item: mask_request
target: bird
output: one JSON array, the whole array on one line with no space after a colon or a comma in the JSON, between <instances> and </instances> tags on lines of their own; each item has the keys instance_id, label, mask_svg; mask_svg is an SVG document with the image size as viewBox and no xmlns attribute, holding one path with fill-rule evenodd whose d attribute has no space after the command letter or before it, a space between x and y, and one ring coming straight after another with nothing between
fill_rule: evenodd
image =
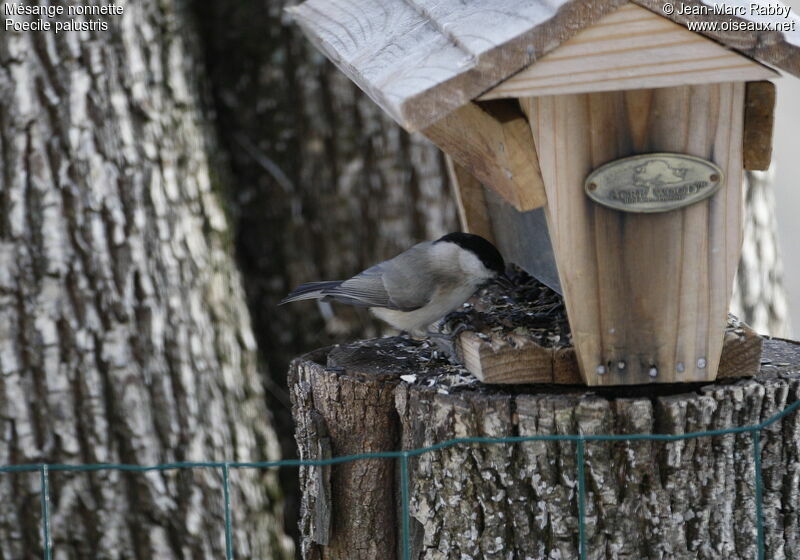
<instances>
[{"instance_id":1,"label":"bird","mask_svg":"<svg viewBox=\"0 0 800 560\"><path fill-rule=\"evenodd\" d=\"M325 301L335 301L350 305L366 307L377 317L397 330L418 337L435 336L429 327L466 302L481 286L495 280L507 286L511 283L506 273L505 261L496 247L486 239L476 234L453 232L433 241L421 242L392 258L367 269L346 280L303 283L281 300L280 305L296 301L314 299Z\"/></svg>"}]
</instances>

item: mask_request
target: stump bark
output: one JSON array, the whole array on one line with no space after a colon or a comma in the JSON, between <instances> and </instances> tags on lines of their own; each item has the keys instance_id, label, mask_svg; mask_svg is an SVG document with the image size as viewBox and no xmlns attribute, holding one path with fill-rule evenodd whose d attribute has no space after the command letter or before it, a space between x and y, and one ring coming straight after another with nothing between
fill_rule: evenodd
<instances>
[{"instance_id":1,"label":"stump bark","mask_svg":"<svg viewBox=\"0 0 800 560\"><path fill-rule=\"evenodd\" d=\"M481 384L460 367L452 365L428 345L397 338L385 338L317 351L291 363L290 382L301 459L314 459L355 453L418 448L458 437L551 434L677 434L752 425L768 418L800 398L800 343L765 339L761 369L750 377L711 384L642 386L609 389L548 385L506 386ZM585 455L587 557L591 559L754 559L756 554L753 442L748 433L675 441L586 442ZM411 559L513 559L578 558L578 515L575 443L552 441L511 444L458 445L410 459ZM346 559L399 558L401 515L397 464L383 458L300 470L303 493L301 526L303 558ZM766 557L772 559L800 559L800 415L795 413L761 431Z\"/></svg>"}]
</instances>

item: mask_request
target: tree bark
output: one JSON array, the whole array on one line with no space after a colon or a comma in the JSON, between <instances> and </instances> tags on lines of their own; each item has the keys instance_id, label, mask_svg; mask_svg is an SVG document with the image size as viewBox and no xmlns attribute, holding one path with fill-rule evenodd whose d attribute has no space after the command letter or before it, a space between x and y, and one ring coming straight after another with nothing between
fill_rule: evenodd
<instances>
[{"instance_id":1,"label":"tree bark","mask_svg":"<svg viewBox=\"0 0 800 560\"><path fill-rule=\"evenodd\" d=\"M295 449L285 374L290 360L312 348L375 335L385 328L362 309L305 303L276 307L279 300L299 284L315 280L344 279L421 241L433 239L458 228L441 153L420 135L408 135L310 45L300 30L282 11L295 1L241 0L233 3L194 0L205 50L208 78L220 141L230 174L225 193L233 216L237 251L256 337L270 376L265 379L270 409L274 410L285 457L295 456ZM296 493L296 470L282 470L282 484L292 498ZM296 531L294 513L287 511L287 531Z\"/></svg>"},{"instance_id":2,"label":"tree bark","mask_svg":"<svg viewBox=\"0 0 800 560\"><path fill-rule=\"evenodd\" d=\"M356 558L387 559L395 556L397 543L394 529L397 524L393 492L394 466L389 459L370 459L365 461L346 463L333 469L301 468L300 475L302 487L314 486L313 500L306 503L306 511L314 514L302 516L300 529L303 534L314 535L314 541L325 544L324 552L314 547L308 538L300 542L304 558ZM301 447L301 458L319 459L334 456L395 450L399 442L397 415L394 411L394 380L391 371L377 373L371 376L321 375L304 363L296 362L297 378L291 383L297 411L304 410L296 416L298 439L313 445L322 444L312 449ZM343 499L348 503L343 509L338 502Z\"/></svg>"},{"instance_id":3,"label":"tree bark","mask_svg":"<svg viewBox=\"0 0 800 560\"><path fill-rule=\"evenodd\" d=\"M677 434L757 424L800 398L800 344L766 339L763 369L753 378L707 385L646 386L606 389L559 386L494 386L477 383L434 356L425 346L414 347L399 339L381 339L318 352L293 362L290 378L301 458L318 459L324 446L333 457L352 452L418 448L458 437L557 434ZM671 442L637 441L585 443L586 539L589 559L753 559L756 555L753 441L748 433ZM441 559L578 558L578 525L576 444L556 441L513 444L458 445L410 459L411 559ZM370 542L396 542L401 521L372 525L378 512L399 511L399 485L378 474L379 460L331 466L327 476L316 466L300 471L303 485L303 558L345 559L376 558L358 547L343 553L329 544L355 527L370 526ZM800 414L795 413L761 431L766 557L772 559L800 559L800 519L795 507L800 499ZM352 444L367 435L373 442L364 449ZM350 473L357 469L366 474L360 487ZM330 520L327 541L316 529ZM366 399L376 400L379 393L381 404L365 407ZM393 393L395 406L388 406L386 393ZM399 558L397 549L382 558ZM381 418L364 422L367 413Z\"/></svg>"},{"instance_id":4,"label":"tree bark","mask_svg":"<svg viewBox=\"0 0 800 560\"><path fill-rule=\"evenodd\" d=\"M227 219L215 192L217 180L208 160L214 146L200 109L196 87L197 43L181 0L145 0L125 4L125 15L111 20L108 32L4 32L0 38L0 421L0 464L45 463L129 463L141 465L194 460L261 460L278 458L279 449L259 379L254 340L240 280L234 266ZM224 516L220 473L206 470L127 473L106 470L89 473L51 472L52 539L56 558L219 558L224 556ZM240 558L288 558L292 547L280 528L281 503L276 474L252 469L232 473L234 547ZM41 558L39 476L7 473L0 478L0 558Z\"/></svg>"},{"instance_id":5,"label":"tree bark","mask_svg":"<svg viewBox=\"0 0 800 560\"><path fill-rule=\"evenodd\" d=\"M774 196L772 190L774 186L774 171L749 171L745 173L746 192L744 228L742 253L738 268L732 301L731 311L758 332L780 337L787 337L791 335L788 306L783 281L783 269L776 229Z\"/></svg>"},{"instance_id":6,"label":"tree bark","mask_svg":"<svg viewBox=\"0 0 800 560\"><path fill-rule=\"evenodd\" d=\"M217 124L234 179L228 194L236 221L238 253L258 339L273 372L285 372L288 361L307 349L379 332L368 314L345 307L318 312L308 303L276 309L277 302L298 284L313 280L346 278L423 240L433 239L457 228L455 208L452 202L441 152L421 136L407 134L315 49L283 11L292 1L243 0L235 3L194 2L203 34Z\"/></svg>"}]
</instances>

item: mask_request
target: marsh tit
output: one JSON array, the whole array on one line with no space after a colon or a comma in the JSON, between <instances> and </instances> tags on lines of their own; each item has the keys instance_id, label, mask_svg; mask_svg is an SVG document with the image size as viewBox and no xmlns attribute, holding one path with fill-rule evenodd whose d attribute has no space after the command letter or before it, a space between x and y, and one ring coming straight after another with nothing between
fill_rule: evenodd
<instances>
[{"instance_id":1,"label":"marsh tit","mask_svg":"<svg viewBox=\"0 0 800 560\"><path fill-rule=\"evenodd\" d=\"M368 307L373 314L396 329L418 336L430 335L428 327L459 307L482 285L492 280L509 283L505 270L505 263L499 251L487 240L477 235L465 233L450 233L435 241L420 243L391 259L382 262L345 281L314 282L301 285L280 302L281 304L308 299L339 302L352 305Z\"/></svg>"}]
</instances>

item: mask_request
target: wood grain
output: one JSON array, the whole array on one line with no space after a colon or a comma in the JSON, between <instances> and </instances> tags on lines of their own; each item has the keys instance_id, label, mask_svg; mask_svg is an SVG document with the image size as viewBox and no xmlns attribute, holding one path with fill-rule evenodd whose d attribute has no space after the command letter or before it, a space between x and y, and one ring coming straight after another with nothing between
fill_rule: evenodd
<instances>
[{"instance_id":1,"label":"wood grain","mask_svg":"<svg viewBox=\"0 0 800 560\"><path fill-rule=\"evenodd\" d=\"M479 235L493 243L495 242L492 230L492 223L488 212L483 185L463 167L454 161L450 156L446 156L446 164L451 185L458 211L459 219L462 231Z\"/></svg>"},{"instance_id":2,"label":"wood grain","mask_svg":"<svg viewBox=\"0 0 800 560\"><path fill-rule=\"evenodd\" d=\"M480 99L485 99L648 88L729 81L763 80L778 77L778 73L682 26L634 4L626 4L579 33L533 64L483 95Z\"/></svg>"},{"instance_id":3,"label":"wood grain","mask_svg":"<svg viewBox=\"0 0 800 560\"><path fill-rule=\"evenodd\" d=\"M726 329L717 379L750 376L760 369L763 344L764 339L749 327L742 325Z\"/></svg>"},{"instance_id":4,"label":"wood grain","mask_svg":"<svg viewBox=\"0 0 800 560\"><path fill-rule=\"evenodd\" d=\"M467 370L484 383L516 384L521 383L553 383L554 349L543 347L527 338L510 334L506 336L496 336L491 333L480 333L486 338L481 338L476 332L465 332L460 335L456 344L456 352L462 364ZM575 375L580 379L576 370Z\"/></svg>"},{"instance_id":5,"label":"wood grain","mask_svg":"<svg viewBox=\"0 0 800 560\"><path fill-rule=\"evenodd\" d=\"M299 458L305 460L321 460L329 450L335 456L392 450L398 438L396 415L392 415L394 400L391 390L396 381L389 372L361 375L357 372L343 374L344 368L356 370L360 349L340 348L328 355L328 360L339 359L343 365L319 375L310 361L297 360L293 362L288 380L292 399ZM397 525L397 513L392 500L394 465L387 460L367 459L324 468L304 466L300 468L300 484L305 489L302 499L300 529L307 538L301 544L302 558L369 560L380 558L393 558L397 547L395 532L387 529Z\"/></svg>"},{"instance_id":6,"label":"wood grain","mask_svg":"<svg viewBox=\"0 0 800 560\"><path fill-rule=\"evenodd\" d=\"M546 348L528 338L509 333L487 332L465 332L460 334L455 346L457 355L462 365L482 382L490 384L524 384L545 383L581 385L585 383L581 375L574 347ZM716 379L751 376L759 372L763 339L748 326L738 322L725 327L723 350Z\"/></svg>"},{"instance_id":7,"label":"wood grain","mask_svg":"<svg viewBox=\"0 0 800 560\"><path fill-rule=\"evenodd\" d=\"M319 49L391 116L409 131L422 129L540 59L582 30L625 3L619 0L555 0L551 1L499 0L490 3L453 0L309 0L288 10ZM749 57L800 76L800 31L738 31L702 31L705 35ZM723 22L734 20L750 24L758 17L709 16L705 17L671 14L670 18L683 25L696 21ZM637 0L637 4L662 17L665 0ZM707 6L699 0L687 0L685 4ZM792 14L787 21L799 21Z\"/></svg>"},{"instance_id":8,"label":"wood grain","mask_svg":"<svg viewBox=\"0 0 800 560\"><path fill-rule=\"evenodd\" d=\"M778 1L770 2L753 0L753 2L718 2L714 0L683 0L673 6L682 5L687 9L681 14L674 12L668 15L664 11L664 6L672 0L634 0L634 3L650 10L660 16L664 16L684 26L698 24L704 25L705 29L697 29L698 33L710 38L748 57L776 67L800 78L800 20L794 8L786 19L782 16L763 17L749 14L751 5L762 6L771 5L786 6L786 3ZM718 15L713 14L715 5L733 5L744 6L748 13L744 16ZM794 27L787 30L749 30L745 27L766 22ZM693 14L694 9L710 13ZM740 27L735 30L734 25Z\"/></svg>"},{"instance_id":9,"label":"wood grain","mask_svg":"<svg viewBox=\"0 0 800 560\"><path fill-rule=\"evenodd\" d=\"M771 162L773 129L774 125L774 111L776 99L776 92L775 85L768 81L747 82L745 98L744 137L744 150L743 161L745 170L768 170Z\"/></svg>"},{"instance_id":10,"label":"wood grain","mask_svg":"<svg viewBox=\"0 0 800 560\"><path fill-rule=\"evenodd\" d=\"M586 26L624 2L618 0L591 2L584 0L555 0L551 2L534 2L519 0L496 0L490 3L474 2L466 3L455 0L309 0L288 10L318 48L390 115L409 131L422 129L463 105L548 52Z\"/></svg>"},{"instance_id":11,"label":"wood grain","mask_svg":"<svg viewBox=\"0 0 800 560\"><path fill-rule=\"evenodd\" d=\"M471 101L424 130L423 134L482 183L492 189L519 210L524 211L540 207L546 203L546 195L536 156L535 146L527 120L515 100L499 100L478 104Z\"/></svg>"},{"instance_id":12,"label":"wood grain","mask_svg":"<svg viewBox=\"0 0 800 560\"><path fill-rule=\"evenodd\" d=\"M733 280L741 244L742 198L742 131L744 104L743 82L658 89L527 98L523 104L529 114L547 190L550 229L581 371L589 385L712 380L717 373ZM672 151L708 158L724 170L726 182L715 196L688 207L660 214L642 215L619 212L593 204L583 192L583 180L591 170L615 158L657 151ZM604 366L609 373L597 376L598 366ZM623 362L623 369L610 366ZM656 367L656 377L648 375Z\"/></svg>"}]
</instances>

